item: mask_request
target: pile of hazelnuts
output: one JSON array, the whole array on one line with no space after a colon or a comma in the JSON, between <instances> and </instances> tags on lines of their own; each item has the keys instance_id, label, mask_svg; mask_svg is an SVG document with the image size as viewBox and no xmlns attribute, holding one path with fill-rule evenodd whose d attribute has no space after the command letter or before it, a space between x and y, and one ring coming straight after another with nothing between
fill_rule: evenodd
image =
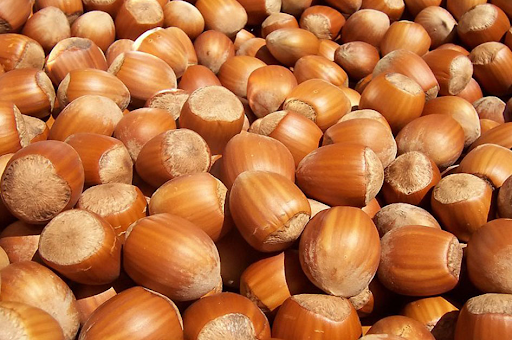
<instances>
[{"instance_id":1,"label":"pile of hazelnuts","mask_svg":"<svg viewBox=\"0 0 512 340\"><path fill-rule=\"evenodd\" d=\"M512 0L0 0L0 340L357 340L512 340Z\"/></svg>"}]
</instances>

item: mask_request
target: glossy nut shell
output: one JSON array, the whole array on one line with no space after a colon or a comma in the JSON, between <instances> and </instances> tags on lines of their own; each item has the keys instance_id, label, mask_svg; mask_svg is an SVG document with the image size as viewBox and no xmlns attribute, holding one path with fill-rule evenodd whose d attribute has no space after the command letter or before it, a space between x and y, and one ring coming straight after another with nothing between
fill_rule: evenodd
<instances>
[{"instance_id":1,"label":"glossy nut shell","mask_svg":"<svg viewBox=\"0 0 512 340\"><path fill-rule=\"evenodd\" d=\"M359 294L370 282L376 273L380 256L380 244L378 232L370 217L360 209L349 207L334 207L318 213L308 224L301 238L299 249L301 265L305 273L312 282L327 293L338 296L349 297Z\"/></svg>"}]
</instances>

